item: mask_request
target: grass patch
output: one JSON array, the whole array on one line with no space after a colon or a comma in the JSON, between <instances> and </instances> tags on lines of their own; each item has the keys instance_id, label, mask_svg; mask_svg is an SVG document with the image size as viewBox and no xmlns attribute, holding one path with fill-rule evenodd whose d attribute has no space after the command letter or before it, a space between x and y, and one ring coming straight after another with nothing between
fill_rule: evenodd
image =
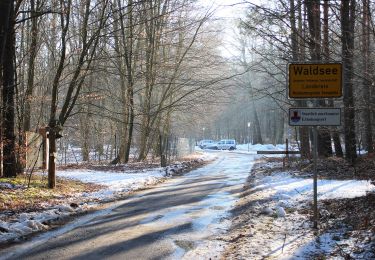
<instances>
[{"instance_id":1,"label":"grass patch","mask_svg":"<svg viewBox=\"0 0 375 260\"><path fill-rule=\"evenodd\" d=\"M30 181L30 185L28 187L28 177L24 175L20 175L15 178L0 178L0 190L0 211L12 211L16 212L25 211L32 211L45 208L47 206L65 201L67 199L72 197L78 193L87 192L92 192L100 189L102 186L93 184L89 184L74 180L57 178L55 189L49 189L46 176L33 175Z\"/></svg>"}]
</instances>

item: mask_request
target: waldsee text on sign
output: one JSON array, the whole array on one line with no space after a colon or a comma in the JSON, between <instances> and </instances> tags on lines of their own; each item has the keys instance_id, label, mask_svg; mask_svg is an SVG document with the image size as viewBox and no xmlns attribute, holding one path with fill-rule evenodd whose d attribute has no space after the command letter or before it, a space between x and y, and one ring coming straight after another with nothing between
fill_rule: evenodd
<instances>
[{"instance_id":1,"label":"waldsee text on sign","mask_svg":"<svg viewBox=\"0 0 375 260\"><path fill-rule=\"evenodd\" d=\"M289 125L292 126L337 126L341 125L341 108L289 108Z\"/></svg>"},{"instance_id":2,"label":"waldsee text on sign","mask_svg":"<svg viewBox=\"0 0 375 260\"><path fill-rule=\"evenodd\" d=\"M337 98L342 96L342 63L329 63L327 64L289 64L289 98Z\"/></svg>"}]
</instances>

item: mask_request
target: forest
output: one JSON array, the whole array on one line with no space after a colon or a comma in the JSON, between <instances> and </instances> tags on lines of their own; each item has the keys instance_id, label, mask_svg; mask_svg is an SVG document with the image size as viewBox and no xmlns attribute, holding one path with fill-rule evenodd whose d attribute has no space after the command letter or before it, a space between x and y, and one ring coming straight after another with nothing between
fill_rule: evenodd
<instances>
[{"instance_id":1,"label":"forest","mask_svg":"<svg viewBox=\"0 0 375 260\"><path fill-rule=\"evenodd\" d=\"M286 138L298 144L302 158L311 158L312 131L307 127L289 127L288 122L288 108L293 107L310 107L317 103L319 107L336 107L342 109L342 122L340 127L318 127L318 153L321 158L332 156L342 157L355 165L359 150L373 153L374 123L374 94L375 67L373 53L375 30L372 14L375 4L372 0L308 0L254 1L239 1L243 15L224 21L215 15L215 9L205 1L185 0L15 0L2 0L0 6L1 160L0 176L13 177L28 170L26 160L28 132L48 133L48 185L51 189L56 185L55 175L58 153L78 147L83 161L91 161L90 153L95 152L107 164L124 164L130 160L142 162L151 156L161 157L167 140L174 137L184 137L192 140L234 138L239 143L284 143ZM288 65L292 62L305 62L324 63L339 62L343 64L343 98L311 100L289 99L287 95ZM233 37L229 40L223 24L231 27ZM230 55L223 55L222 48L224 44L230 49Z\"/></svg>"}]
</instances>

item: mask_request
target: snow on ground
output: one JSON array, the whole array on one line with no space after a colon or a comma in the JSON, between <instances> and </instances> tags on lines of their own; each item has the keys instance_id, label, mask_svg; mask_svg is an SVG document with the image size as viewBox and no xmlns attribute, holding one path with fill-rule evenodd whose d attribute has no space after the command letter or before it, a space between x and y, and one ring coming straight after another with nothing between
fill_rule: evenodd
<instances>
[{"instance_id":1,"label":"snow on ground","mask_svg":"<svg viewBox=\"0 0 375 260\"><path fill-rule=\"evenodd\" d=\"M129 192L135 190L137 190L150 185L155 184L162 179L166 177L166 169L162 168L157 168L150 170L145 170L141 172L117 172L105 171L83 170L75 170L59 171L57 176L66 178L78 180L83 182L99 184L107 186L107 188L94 193L84 194L84 196L89 196L97 198L102 200L109 199L115 196L119 193Z\"/></svg>"},{"instance_id":2,"label":"snow on ground","mask_svg":"<svg viewBox=\"0 0 375 260\"><path fill-rule=\"evenodd\" d=\"M141 170L137 172L130 170L120 172L108 171L97 171L84 169L78 170L57 170L57 176L60 177L73 179L85 182L99 184L107 187L99 191L90 193L76 194L71 198L63 205L56 205L50 206L46 205L46 210L41 212L36 212L24 213L8 217L0 212L0 244L12 240L16 241L27 235L40 231L46 230L52 225L65 222L71 215L86 212L96 207L101 202L111 201L117 197L120 197L132 191L138 190L157 183L187 167L186 164L178 162L164 168L156 168ZM78 205L76 202L83 199L95 202L85 203ZM212 156L202 156L207 159L212 158Z\"/></svg>"},{"instance_id":3,"label":"snow on ground","mask_svg":"<svg viewBox=\"0 0 375 260\"><path fill-rule=\"evenodd\" d=\"M304 215L299 214L298 210L312 201L312 179L306 178L298 178L286 172L280 172L269 176L255 176L254 185L250 191L253 215L248 228L246 237L248 241L245 247L241 249L243 254L253 259L262 259L266 257L277 257L277 259L304 259L312 252L328 250L339 242L333 239L334 234L323 234L317 238L313 233L311 227L311 221ZM112 199L119 195L156 183L170 175L179 167L179 164L165 168L159 168L137 172L131 171L116 172L85 170L74 170L58 171L57 176L71 178L83 181L106 185L106 188L98 192L77 195L94 199L98 201L104 201ZM0 243L10 240L16 240L34 232L46 230L50 224L62 222L71 215L89 210L93 206L87 203L79 205L68 202L64 205L56 205L40 212L23 213L14 217L8 222L3 221L0 214ZM348 180L344 181L328 180L319 180L318 185L319 199L327 199L350 198L364 195L368 192L374 192L375 188L372 184L366 181ZM250 145L237 145L238 151L257 150L285 150L285 145ZM201 156L206 160L212 160L217 156L212 153L205 153Z\"/></svg>"},{"instance_id":4,"label":"snow on ground","mask_svg":"<svg viewBox=\"0 0 375 260\"><path fill-rule=\"evenodd\" d=\"M309 178L296 178L285 172L281 172L270 176L266 176L255 181L255 185L264 192L268 192L271 198L281 201L285 201L285 203L296 205L300 201L305 201L313 196L313 179ZM372 185L370 181L356 180L318 180L318 199L329 199L352 198L361 196L365 196L367 192L375 191L375 186Z\"/></svg>"},{"instance_id":5,"label":"snow on ground","mask_svg":"<svg viewBox=\"0 0 375 260\"><path fill-rule=\"evenodd\" d=\"M247 215L234 224L240 225L244 228L233 235L229 240L239 239L227 259L315 259L320 255L332 255L332 259L342 259L339 254L347 254L356 259L374 259L375 255L368 255L371 251L369 244L358 242L355 238L345 236L348 227L342 227L342 230L329 231L317 235L312 228L312 222L308 215L299 213L303 210L309 209L313 199L313 180L309 178L297 178L286 172L279 172L268 176L258 172L252 176L253 180L252 186L246 191L247 195L238 206L250 205ZM318 200L352 198L366 195L367 192L375 192L375 186L368 181L346 180L318 180ZM367 248L364 253L355 255L353 248ZM375 238L369 234L369 241Z\"/></svg>"},{"instance_id":6,"label":"snow on ground","mask_svg":"<svg viewBox=\"0 0 375 260\"><path fill-rule=\"evenodd\" d=\"M259 151L285 151L286 149L286 145L284 144L279 144L275 145L271 144L237 144L236 146L236 150L232 151L224 150L216 150L214 151L221 152L232 152L248 154L256 154L258 150ZM288 146L288 150L290 151L294 151L298 150L298 147L294 144ZM198 147L200 146L196 146L195 149L197 151L211 151L214 149L202 149ZM286 155L277 155L273 154L272 157L281 157ZM289 155L292 156L297 156L295 155Z\"/></svg>"},{"instance_id":7,"label":"snow on ground","mask_svg":"<svg viewBox=\"0 0 375 260\"><path fill-rule=\"evenodd\" d=\"M284 144L279 144L275 145L271 144L263 144L265 145L259 144L237 144L237 146L236 146L238 151L273 151L271 150L277 151L281 151L286 149L286 145ZM291 149L290 146L289 149Z\"/></svg>"}]
</instances>

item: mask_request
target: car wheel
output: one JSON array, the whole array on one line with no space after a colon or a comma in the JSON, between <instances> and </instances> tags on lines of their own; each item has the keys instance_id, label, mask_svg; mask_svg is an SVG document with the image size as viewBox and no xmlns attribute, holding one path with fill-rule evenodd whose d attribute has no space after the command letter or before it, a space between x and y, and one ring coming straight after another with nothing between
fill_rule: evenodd
<instances>
[{"instance_id":1,"label":"car wheel","mask_svg":"<svg viewBox=\"0 0 375 260\"><path fill-rule=\"evenodd\" d=\"M234 147L230 147L229 150L231 150L231 151L235 149Z\"/></svg>"}]
</instances>

